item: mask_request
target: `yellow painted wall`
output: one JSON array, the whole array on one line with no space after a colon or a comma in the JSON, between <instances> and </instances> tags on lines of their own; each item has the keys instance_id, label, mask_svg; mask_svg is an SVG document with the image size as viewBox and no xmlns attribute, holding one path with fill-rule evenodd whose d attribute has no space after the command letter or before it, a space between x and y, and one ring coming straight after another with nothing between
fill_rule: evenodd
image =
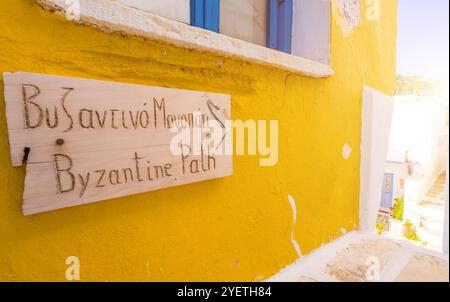
<instances>
[{"instance_id":1,"label":"yellow painted wall","mask_svg":"<svg viewBox=\"0 0 450 302\"><path fill-rule=\"evenodd\" d=\"M389 94L393 93L395 77L396 0L381 0L381 17L378 22L365 19L365 1L361 1L362 7L361 23L348 37L344 37L338 18L334 12L332 26L332 65L336 74L326 79L315 79L204 52L186 50L160 42L105 33L90 27L76 24L43 10L32 0L1 0L0 5L0 72L24 71L225 93L232 95L232 119L279 119L279 163L273 167L259 167L257 156L234 157L234 175L230 177L23 217L21 209L25 167L13 168L10 161L4 99L0 99L0 280L65 280L66 258L72 255L78 256L81 262L81 280L158 280L162 281L185 280L264 280L298 258L291 240L291 231L305 254L342 235L342 230L350 231L358 227L359 165L360 157L361 99L363 83ZM296 201L297 222L294 227L291 207L287 197L290 193ZM347 143L353 150L348 160L343 159L342 150ZM3 96L3 81L1 77L0 92Z\"/></svg>"}]
</instances>

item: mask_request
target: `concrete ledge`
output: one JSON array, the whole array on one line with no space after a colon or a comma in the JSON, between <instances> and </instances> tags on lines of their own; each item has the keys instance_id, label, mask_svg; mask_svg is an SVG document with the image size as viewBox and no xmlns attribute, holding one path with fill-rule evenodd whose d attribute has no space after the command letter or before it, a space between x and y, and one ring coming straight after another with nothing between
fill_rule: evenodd
<instances>
[{"instance_id":1,"label":"concrete ledge","mask_svg":"<svg viewBox=\"0 0 450 302\"><path fill-rule=\"evenodd\" d=\"M261 46L175 21L170 20L151 13L126 6L112 0L79 0L75 6L64 0L36 0L40 5L51 12L59 13L77 22L96 27L108 33L119 33L163 41L180 47L214 52L227 57L236 57L248 62L256 63L274 67L316 78L332 76L333 70L329 65L288 54Z\"/></svg>"}]
</instances>

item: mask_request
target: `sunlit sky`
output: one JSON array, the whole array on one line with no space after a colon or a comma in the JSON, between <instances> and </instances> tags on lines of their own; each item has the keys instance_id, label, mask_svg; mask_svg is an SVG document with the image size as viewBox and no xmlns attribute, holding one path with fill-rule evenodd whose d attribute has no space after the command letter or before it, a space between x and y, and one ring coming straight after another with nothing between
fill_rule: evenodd
<instances>
[{"instance_id":1,"label":"sunlit sky","mask_svg":"<svg viewBox=\"0 0 450 302\"><path fill-rule=\"evenodd\" d=\"M397 74L407 76L413 75L426 76L448 76L449 54L449 0L399 0L398 15Z\"/></svg>"}]
</instances>

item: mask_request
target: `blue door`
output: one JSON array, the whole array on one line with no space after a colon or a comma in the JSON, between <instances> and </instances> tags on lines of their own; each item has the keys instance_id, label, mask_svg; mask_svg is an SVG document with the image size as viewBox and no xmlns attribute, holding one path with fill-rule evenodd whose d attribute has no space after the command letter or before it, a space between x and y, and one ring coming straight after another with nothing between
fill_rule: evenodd
<instances>
[{"instance_id":1,"label":"blue door","mask_svg":"<svg viewBox=\"0 0 450 302\"><path fill-rule=\"evenodd\" d=\"M393 203L393 191L394 177L393 173L385 173L384 175L382 191L381 207L385 208L389 208L392 207Z\"/></svg>"}]
</instances>

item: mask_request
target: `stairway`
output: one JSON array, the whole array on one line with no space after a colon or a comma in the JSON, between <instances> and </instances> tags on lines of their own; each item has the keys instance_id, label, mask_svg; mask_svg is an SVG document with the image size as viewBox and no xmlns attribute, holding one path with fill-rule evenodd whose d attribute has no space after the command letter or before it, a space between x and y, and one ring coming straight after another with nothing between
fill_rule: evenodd
<instances>
[{"instance_id":1,"label":"stairway","mask_svg":"<svg viewBox=\"0 0 450 302\"><path fill-rule=\"evenodd\" d=\"M442 247L444 217L445 205L445 187L446 173L442 172L436 179L433 185L429 190L423 199L423 200L411 207L411 212L418 218L413 221L418 223L417 232L422 241L427 242L427 247L437 251L441 251Z\"/></svg>"}]
</instances>

